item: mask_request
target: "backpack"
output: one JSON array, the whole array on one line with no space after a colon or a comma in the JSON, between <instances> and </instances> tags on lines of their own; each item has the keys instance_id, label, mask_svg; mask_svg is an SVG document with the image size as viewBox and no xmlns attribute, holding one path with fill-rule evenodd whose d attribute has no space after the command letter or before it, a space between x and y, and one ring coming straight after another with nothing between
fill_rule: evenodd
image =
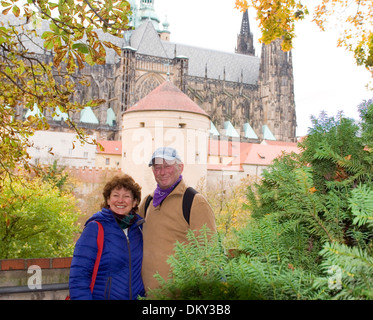
<instances>
[{"instance_id":1,"label":"backpack","mask_svg":"<svg viewBox=\"0 0 373 320\"><path fill-rule=\"evenodd\" d=\"M198 192L193 188L192 187L188 187L185 192L183 196L182 207L184 217L187 223L189 224L191 207L194 197ZM146 200L144 210L144 218L145 220L146 213L151 201L152 201L153 197L149 195Z\"/></svg>"}]
</instances>

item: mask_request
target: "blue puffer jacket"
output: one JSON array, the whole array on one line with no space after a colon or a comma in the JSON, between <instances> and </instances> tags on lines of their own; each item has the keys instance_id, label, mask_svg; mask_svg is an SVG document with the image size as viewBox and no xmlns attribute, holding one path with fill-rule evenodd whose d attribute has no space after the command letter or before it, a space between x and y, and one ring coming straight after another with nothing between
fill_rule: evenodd
<instances>
[{"instance_id":1,"label":"blue puffer jacket","mask_svg":"<svg viewBox=\"0 0 373 320\"><path fill-rule=\"evenodd\" d=\"M114 300L121 300L135 299L139 296L144 296L144 289L141 274L143 247L141 217L136 215L137 221L128 228L128 239L123 231L117 223L113 214L109 209L103 208L102 211L96 213L86 222L85 227L79 239L76 244L70 270L69 288L70 290L70 299L97 300L109 299ZM90 286L93 269L97 254L97 241L98 227L97 223L89 223L94 220L101 222L104 230L104 245L93 293L90 290Z\"/></svg>"}]
</instances>

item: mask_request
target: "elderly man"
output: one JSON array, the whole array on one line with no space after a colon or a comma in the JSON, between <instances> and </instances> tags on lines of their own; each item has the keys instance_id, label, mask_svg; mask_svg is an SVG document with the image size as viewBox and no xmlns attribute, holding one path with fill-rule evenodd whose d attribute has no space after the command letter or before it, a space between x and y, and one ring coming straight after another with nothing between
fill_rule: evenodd
<instances>
[{"instance_id":1,"label":"elderly man","mask_svg":"<svg viewBox=\"0 0 373 320\"><path fill-rule=\"evenodd\" d=\"M167 279L170 267L167 263L168 257L174 253L174 246L176 241L183 242L187 242L187 234L189 229L198 232L205 224L212 232L216 232L216 227L214 214L210 206L205 198L194 190L186 185L181 175L183 171L184 165L175 149L167 147L161 147L154 152L149 163L158 186L150 197L146 197L142 202L139 209L139 214L145 218L145 223L143 228L144 250L143 257L142 274L145 290L157 288L160 285L154 275L158 272L162 278Z\"/></svg>"}]
</instances>

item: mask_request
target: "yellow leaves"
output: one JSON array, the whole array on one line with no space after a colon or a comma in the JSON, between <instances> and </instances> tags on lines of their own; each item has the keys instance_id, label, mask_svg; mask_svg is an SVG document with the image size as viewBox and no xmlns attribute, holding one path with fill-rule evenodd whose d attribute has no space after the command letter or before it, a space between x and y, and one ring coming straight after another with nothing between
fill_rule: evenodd
<instances>
[{"instance_id":1,"label":"yellow leaves","mask_svg":"<svg viewBox=\"0 0 373 320\"><path fill-rule=\"evenodd\" d=\"M259 22L259 26L262 32L262 36L259 40L267 44L277 39L282 39L282 48L284 51L288 51L292 49L292 41L295 36L294 27L294 22L303 19L307 13L308 15L308 9L303 5L301 1L291 0L280 1L252 0L249 2L245 0L236 0L235 7L244 11L250 7L254 8L257 13L257 19Z\"/></svg>"},{"instance_id":2,"label":"yellow leaves","mask_svg":"<svg viewBox=\"0 0 373 320\"><path fill-rule=\"evenodd\" d=\"M316 187L311 187L309 190L310 193L312 194L316 192L317 191Z\"/></svg>"},{"instance_id":3,"label":"yellow leaves","mask_svg":"<svg viewBox=\"0 0 373 320\"><path fill-rule=\"evenodd\" d=\"M107 47L115 50L118 55L121 56L121 51L120 47L119 47L112 43L111 42L103 41L103 44Z\"/></svg>"},{"instance_id":4,"label":"yellow leaves","mask_svg":"<svg viewBox=\"0 0 373 320\"><path fill-rule=\"evenodd\" d=\"M17 5L13 5L10 3L5 1L1 1L1 6L7 8L2 11L3 16L8 14L11 9L12 11L12 13L17 17L19 17L20 13L21 12L19 7Z\"/></svg>"},{"instance_id":5,"label":"yellow leaves","mask_svg":"<svg viewBox=\"0 0 373 320\"><path fill-rule=\"evenodd\" d=\"M77 68L82 69L87 64L104 64L106 60L106 49L110 48L121 54L121 49L110 42L104 42L99 39L97 30L105 26L105 31L115 36L122 37L122 31L127 28L129 7L128 2L119 0L101 1L70 0L64 1L47 0L43 1L24 1L12 0L0 0L0 11L3 15L12 14L17 17L21 17L29 23L27 27L20 22L16 27L10 27L4 23L0 23L0 46L7 49L0 53L0 153L1 164L0 173L0 189L4 174L18 167L24 167L31 170L28 163L29 157L27 153L28 139L35 130L49 127L45 117L31 117L23 120L21 114L17 119L14 109L18 106L22 106L26 109L32 109L35 103L41 114L53 110L57 105L63 107L66 112L70 114L77 112L83 107L79 103L71 103L71 98L75 91L78 83L88 85L83 79L72 79L71 75L76 72ZM53 51L53 63L47 63L32 53L21 49L27 47L22 39L35 39L45 18L50 22L50 29L41 35L45 49ZM79 134L81 139L87 138L69 118L68 122ZM92 107L101 104L103 100L96 100L91 102ZM54 77L57 73L60 77L58 82Z\"/></svg>"},{"instance_id":6,"label":"yellow leaves","mask_svg":"<svg viewBox=\"0 0 373 320\"><path fill-rule=\"evenodd\" d=\"M244 12L244 11L248 9L248 4L247 0L236 0L235 4L235 8L239 9Z\"/></svg>"},{"instance_id":7,"label":"yellow leaves","mask_svg":"<svg viewBox=\"0 0 373 320\"><path fill-rule=\"evenodd\" d=\"M0 2L1 6L5 8L2 12L3 15L7 15L11 9L12 11L12 13L17 17L19 17L20 13L20 10L18 6L16 5L11 5L13 4L5 1L2 1Z\"/></svg>"},{"instance_id":8,"label":"yellow leaves","mask_svg":"<svg viewBox=\"0 0 373 320\"><path fill-rule=\"evenodd\" d=\"M18 6L14 5L12 9L12 13L17 17L19 17L20 13L20 10Z\"/></svg>"},{"instance_id":9,"label":"yellow leaves","mask_svg":"<svg viewBox=\"0 0 373 320\"><path fill-rule=\"evenodd\" d=\"M335 21L338 20L345 29L340 34L338 41L338 46L343 46L350 51L354 52L356 61L358 65L363 65L373 73L373 1L351 0L320 0L313 8L313 20L321 30L325 30L326 23L331 20ZM250 7L256 10L256 18L259 22L259 26L262 32L262 36L260 41L267 44L279 38L283 39L282 47L284 51L292 49L292 41L295 36L295 22L304 18L309 12L305 5L306 1L298 0L270 1L266 0L235 0L235 7L243 12Z\"/></svg>"},{"instance_id":10,"label":"yellow leaves","mask_svg":"<svg viewBox=\"0 0 373 320\"><path fill-rule=\"evenodd\" d=\"M373 19L373 5L372 1L367 1L355 0L351 1L343 0L323 0L321 4L315 8L314 20L319 27L323 30L325 29L325 25L329 19L338 20L344 28L341 32L338 41L338 46L343 46L348 50L354 52L357 65L364 65L367 69L372 71L373 63L373 43L371 43L370 38L372 33Z\"/></svg>"},{"instance_id":11,"label":"yellow leaves","mask_svg":"<svg viewBox=\"0 0 373 320\"><path fill-rule=\"evenodd\" d=\"M118 37L122 37L122 30L128 29L128 16L130 9L128 2L116 0L112 1L87 2L80 0L76 1L68 0L70 1L49 2L47 1L38 3L40 10L48 16L51 16L51 10L58 9L58 18L53 21L50 26L51 30L43 33L42 37L44 41L44 48L55 51L54 60L54 65L57 69L63 61L66 62L67 68L69 73L73 73L77 67L80 69L84 68L84 62L90 65L106 63L106 52L105 47L115 50L118 55L122 53L119 47L107 41L104 42L99 39L98 34L95 30L100 29L113 35ZM2 3L6 10L15 9L10 2L3 0ZM32 16L29 5L25 3L24 8L28 16ZM87 43L80 42L85 36Z\"/></svg>"}]
</instances>

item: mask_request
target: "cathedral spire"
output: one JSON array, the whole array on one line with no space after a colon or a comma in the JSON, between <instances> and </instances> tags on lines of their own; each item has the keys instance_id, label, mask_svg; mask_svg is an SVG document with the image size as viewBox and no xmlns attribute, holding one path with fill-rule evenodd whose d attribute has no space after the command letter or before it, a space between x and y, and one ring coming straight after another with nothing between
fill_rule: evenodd
<instances>
[{"instance_id":1,"label":"cathedral spire","mask_svg":"<svg viewBox=\"0 0 373 320\"><path fill-rule=\"evenodd\" d=\"M243 14L240 33L237 38L237 44L236 53L255 56L255 51L253 42L253 35L250 31L250 26L249 22L248 11L246 10Z\"/></svg>"},{"instance_id":2,"label":"cathedral spire","mask_svg":"<svg viewBox=\"0 0 373 320\"><path fill-rule=\"evenodd\" d=\"M241 34L248 35L250 35L250 28L248 15L248 11L246 10L243 14L243 16L241 26Z\"/></svg>"},{"instance_id":3,"label":"cathedral spire","mask_svg":"<svg viewBox=\"0 0 373 320\"><path fill-rule=\"evenodd\" d=\"M154 27L158 33L160 30L159 26L160 20L157 14L156 14L154 6L155 0L141 0L140 2L139 17L140 23L138 24L141 24L146 21L149 20L153 23Z\"/></svg>"}]
</instances>

